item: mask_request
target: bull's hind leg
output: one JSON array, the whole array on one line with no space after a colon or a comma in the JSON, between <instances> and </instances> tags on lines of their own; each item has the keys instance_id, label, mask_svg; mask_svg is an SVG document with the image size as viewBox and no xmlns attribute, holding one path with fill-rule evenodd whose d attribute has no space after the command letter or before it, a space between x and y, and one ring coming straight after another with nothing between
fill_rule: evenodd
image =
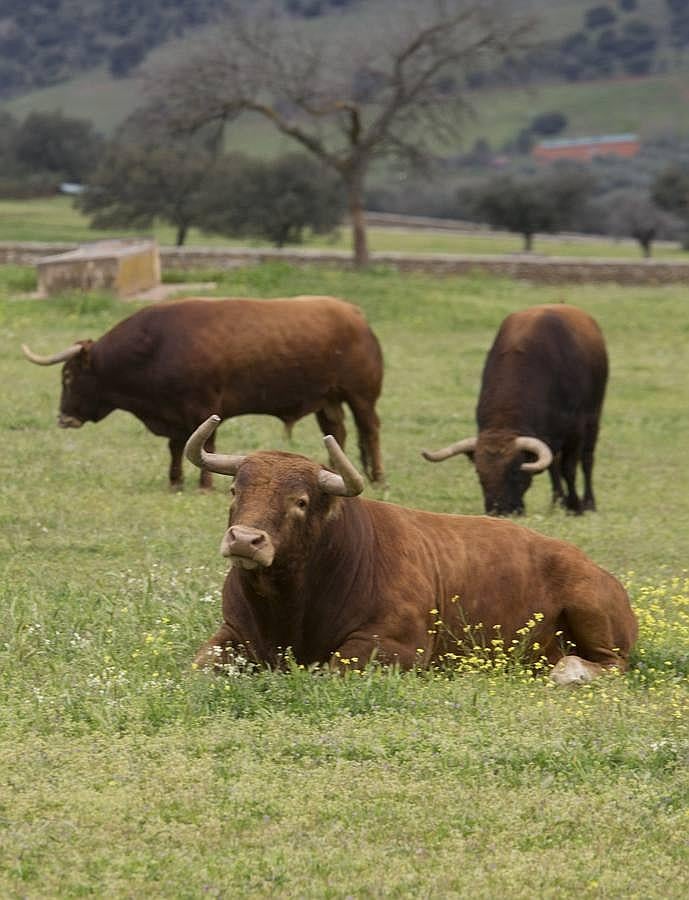
<instances>
[{"instance_id":1,"label":"bull's hind leg","mask_svg":"<svg viewBox=\"0 0 689 900\"><path fill-rule=\"evenodd\" d=\"M605 667L598 663L594 663L575 655L567 655L559 660L551 671L550 676L555 683L562 686L577 684L588 683L606 671Z\"/></svg>"},{"instance_id":2,"label":"bull's hind leg","mask_svg":"<svg viewBox=\"0 0 689 900\"><path fill-rule=\"evenodd\" d=\"M358 431L358 441L362 465L365 473L371 482L383 482L384 476L380 449L379 434L380 422L372 402L355 398L348 398L348 403L352 411Z\"/></svg>"},{"instance_id":3,"label":"bull's hind leg","mask_svg":"<svg viewBox=\"0 0 689 900\"><path fill-rule=\"evenodd\" d=\"M368 663L373 661L386 666L396 666L405 670L410 669L418 665L424 667L426 660L413 648L396 640L388 638L372 637L368 635L352 635L334 652L330 658L329 664L332 669L343 672L364 668Z\"/></svg>"},{"instance_id":4,"label":"bull's hind leg","mask_svg":"<svg viewBox=\"0 0 689 900\"><path fill-rule=\"evenodd\" d=\"M560 454L556 454L548 470L551 483L552 493L552 504L564 504L564 493L562 487L560 468Z\"/></svg>"},{"instance_id":5,"label":"bull's hind leg","mask_svg":"<svg viewBox=\"0 0 689 900\"><path fill-rule=\"evenodd\" d=\"M592 483L592 474L594 462L594 453L598 431L597 423L587 431L581 456L582 467L584 479L584 492L582 506L584 510L590 510L594 511L596 507Z\"/></svg>"},{"instance_id":6,"label":"bull's hind leg","mask_svg":"<svg viewBox=\"0 0 689 900\"><path fill-rule=\"evenodd\" d=\"M563 611L563 629L574 646L575 654L562 657L551 672L551 677L559 684L570 684L589 681L607 670L616 669L623 672L627 668L630 649L636 637L636 622L625 591L618 582L606 573L601 573L600 578L586 582L574 590L572 598Z\"/></svg>"},{"instance_id":7,"label":"bull's hind leg","mask_svg":"<svg viewBox=\"0 0 689 900\"><path fill-rule=\"evenodd\" d=\"M584 478L584 493L581 507L585 510L595 511L596 507L592 484L592 474L594 458L594 453L593 448L587 449L582 450L582 467Z\"/></svg>"}]
</instances>

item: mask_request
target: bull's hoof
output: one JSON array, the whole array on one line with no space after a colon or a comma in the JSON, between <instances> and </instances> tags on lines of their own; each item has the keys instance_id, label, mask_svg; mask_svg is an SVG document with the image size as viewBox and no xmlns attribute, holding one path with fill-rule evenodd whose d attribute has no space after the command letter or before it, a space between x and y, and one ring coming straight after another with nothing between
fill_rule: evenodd
<instances>
[{"instance_id":1,"label":"bull's hoof","mask_svg":"<svg viewBox=\"0 0 689 900\"><path fill-rule=\"evenodd\" d=\"M550 672L550 678L558 685L565 686L588 683L601 674L602 668L599 664L583 659L575 655L568 655L559 660Z\"/></svg>"},{"instance_id":2,"label":"bull's hoof","mask_svg":"<svg viewBox=\"0 0 689 900\"><path fill-rule=\"evenodd\" d=\"M224 648L218 645L211 645L203 648L198 652L192 664L192 669L203 673L218 674L224 671L226 661Z\"/></svg>"},{"instance_id":3,"label":"bull's hoof","mask_svg":"<svg viewBox=\"0 0 689 900\"><path fill-rule=\"evenodd\" d=\"M179 481L180 482L169 482L169 493L180 493L183 489L183 482Z\"/></svg>"}]
</instances>

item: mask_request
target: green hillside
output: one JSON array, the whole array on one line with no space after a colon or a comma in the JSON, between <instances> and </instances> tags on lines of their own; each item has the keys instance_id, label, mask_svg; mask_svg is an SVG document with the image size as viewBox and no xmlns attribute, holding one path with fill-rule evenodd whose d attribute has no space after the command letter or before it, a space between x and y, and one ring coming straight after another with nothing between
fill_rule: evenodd
<instances>
[{"instance_id":1,"label":"green hillside","mask_svg":"<svg viewBox=\"0 0 689 900\"><path fill-rule=\"evenodd\" d=\"M478 137L487 138L495 147L514 136L537 113L557 109L569 118L568 136L633 130L646 138L668 131L689 135L689 94L686 56L670 50L670 27L666 0L638 0L634 11L624 16L653 26L659 42L653 69L665 70L647 77L615 77L605 80L551 81L529 88L493 88L474 91L471 97L476 116L466 124L466 148ZM23 93L1 102L0 106L21 118L33 110L48 111L61 110L66 114L90 119L101 132L108 134L144 99L144 81L138 68L133 77L113 78L106 61L99 67L47 87ZM303 19L304 29L324 33L336 26L338 37L354 44L383 16L399 8L398 0L352 0L344 6L331 4L322 2L322 15ZM559 39L583 28L584 14L596 4L574 4L561 0L511 0L505 7L516 14L534 16L533 40ZM260 121L243 119L228 136L229 146L261 156L271 156L288 146ZM187 54L189 42L204 34L207 25L186 29L181 37L172 36L144 57L145 68ZM602 3L620 17L621 2ZM600 32L589 29L590 36Z\"/></svg>"},{"instance_id":2,"label":"green hillside","mask_svg":"<svg viewBox=\"0 0 689 900\"><path fill-rule=\"evenodd\" d=\"M689 79L685 73L580 83L562 83L522 88L518 87L476 90L469 95L475 114L466 120L465 150L477 137L485 137L496 147L512 137L538 113L556 109L565 114L569 122L566 135L576 136L614 132L636 132L646 139L668 131L689 136ZM2 105L20 119L33 110L47 111L62 110L65 114L90 119L102 133L108 134L144 100L144 84L139 78L113 80L103 69L88 75L8 101ZM228 135L228 146L260 156L269 157L285 151L292 144L262 120L249 116L232 125Z\"/></svg>"}]
</instances>

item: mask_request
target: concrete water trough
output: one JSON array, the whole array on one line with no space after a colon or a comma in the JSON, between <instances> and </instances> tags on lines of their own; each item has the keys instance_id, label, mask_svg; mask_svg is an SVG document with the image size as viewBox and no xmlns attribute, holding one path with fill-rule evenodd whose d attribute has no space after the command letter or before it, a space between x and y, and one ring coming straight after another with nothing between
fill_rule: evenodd
<instances>
[{"instance_id":1,"label":"concrete water trough","mask_svg":"<svg viewBox=\"0 0 689 900\"><path fill-rule=\"evenodd\" d=\"M123 298L155 287L160 284L161 272L159 249L156 241L147 239L114 239L98 241L83 245L74 250L41 258L37 263L39 293L48 296L70 290L108 290Z\"/></svg>"}]
</instances>

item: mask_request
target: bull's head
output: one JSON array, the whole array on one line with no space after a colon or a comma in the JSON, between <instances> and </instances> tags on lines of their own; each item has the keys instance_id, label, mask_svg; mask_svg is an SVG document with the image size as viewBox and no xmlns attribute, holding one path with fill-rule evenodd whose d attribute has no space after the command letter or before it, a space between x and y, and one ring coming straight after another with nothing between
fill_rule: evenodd
<instances>
[{"instance_id":1,"label":"bull's head","mask_svg":"<svg viewBox=\"0 0 689 900\"><path fill-rule=\"evenodd\" d=\"M106 402L99 385L99 381L91 363L91 353L92 341L81 341L51 356L41 356L32 352L26 345L22 345L22 350L26 358L33 363L44 366L52 365L63 362L62 375L62 387L58 425L65 428L77 428L82 426L85 421L99 421L112 411L113 407Z\"/></svg>"},{"instance_id":2,"label":"bull's head","mask_svg":"<svg viewBox=\"0 0 689 900\"><path fill-rule=\"evenodd\" d=\"M429 461L438 462L459 454L467 454L474 464L483 490L485 510L487 514L496 515L520 514L524 512L524 495L531 483L533 475L543 471L549 467L553 459L552 453L546 442L531 436L515 435L508 432L481 432L478 437L464 439L438 451L422 451L422 455ZM536 460L530 459L535 454Z\"/></svg>"},{"instance_id":3,"label":"bull's head","mask_svg":"<svg viewBox=\"0 0 689 900\"><path fill-rule=\"evenodd\" d=\"M212 472L234 476L228 528L221 542L221 553L230 559L234 565L247 569L267 568L273 565L288 566L292 560L300 560L332 514L337 497L352 497L362 492L364 485L363 479L331 435L324 438L334 471L330 471L303 457L283 452L258 452L247 456L210 453L202 448L222 420L217 416L210 416L189 438L185 450L187 458L198 467Z\"/></svg>"}]
</instances>

